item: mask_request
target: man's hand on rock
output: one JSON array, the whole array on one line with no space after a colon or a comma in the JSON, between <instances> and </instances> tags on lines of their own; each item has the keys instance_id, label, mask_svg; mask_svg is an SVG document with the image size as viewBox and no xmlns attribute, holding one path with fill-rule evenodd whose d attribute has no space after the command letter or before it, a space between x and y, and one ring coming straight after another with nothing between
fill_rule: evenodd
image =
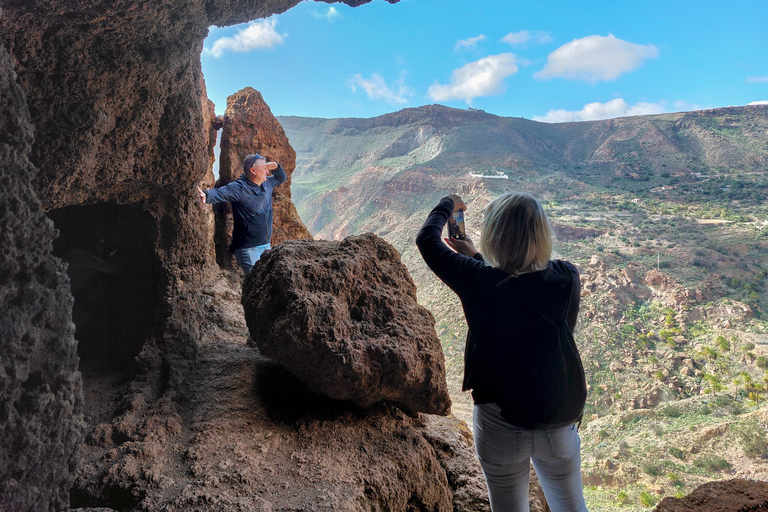
<instances>
[{"instance_id":1,"label":"man's hand on rock","mask_svg":"<svg viewBox=\"0 0 768 512\"><path fill-rule=\"evenodd\" d=\"M200 198L202 204L204 205L206 201L206 196L204 192L200 187L198 184L197 189L197 191Z\"/></svg>"}]
</instances>

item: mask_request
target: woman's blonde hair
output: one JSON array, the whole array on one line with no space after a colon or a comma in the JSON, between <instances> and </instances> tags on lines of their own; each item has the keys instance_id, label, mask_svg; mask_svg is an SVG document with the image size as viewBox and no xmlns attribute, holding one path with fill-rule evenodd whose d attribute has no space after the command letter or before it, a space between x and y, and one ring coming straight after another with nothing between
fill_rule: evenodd
<instances>
[{"instance_id":1,"label":"woman's blonde hair","mask_svg":"<svg viewBox=\"0 0 768 512\"><path fill-rule=\"evenodd\" d=\"M488 263L503 270L513 277L525 272L543 270L548 264L552 249L552 230L547 217L540 203L532 195L522 192L509 192L498 197L489 203L485 209L482 229L480 249L483 256Z\"/></svg>"}]
</instances>

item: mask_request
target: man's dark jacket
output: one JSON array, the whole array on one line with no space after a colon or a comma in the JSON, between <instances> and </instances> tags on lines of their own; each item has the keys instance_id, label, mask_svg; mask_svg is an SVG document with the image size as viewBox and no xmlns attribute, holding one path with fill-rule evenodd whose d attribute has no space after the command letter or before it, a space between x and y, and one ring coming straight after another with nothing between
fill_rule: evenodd
<instances>
[{"instance_id":1,"label":"man's dark jacket","mask_svg":"<svg viewBox=\"0 0 768 512\"><path fill-rule=\"evenodd\" d=\"M270 243L272 232L273 213L272 206L272 190L287 180L286 171L279 165L263 184L257 185L246 178L245 174L241 175L238 179L222 187L205 191L207 205L222 202L230 202L232 206L234 224L231 244L229 250L233 252L238 249L254 247Z\"/></svg>"}]
</instances>

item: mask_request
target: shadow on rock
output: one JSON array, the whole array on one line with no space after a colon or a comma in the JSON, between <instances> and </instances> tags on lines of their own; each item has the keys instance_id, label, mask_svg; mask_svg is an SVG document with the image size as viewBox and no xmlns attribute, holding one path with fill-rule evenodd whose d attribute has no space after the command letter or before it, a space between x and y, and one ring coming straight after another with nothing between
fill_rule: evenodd
<instances>
[{"instance_id":1,"label":"shadow on rock","mask_svg":"<svg viewBox=\"0 0 768 512\"><path fill-rule=\"evenodd\" d=\"M311 420L322 420L331 421L336 420L350 412L358 413L363 411L350 400L336 400L310 390L298 379L282 366L270 360L266 360L256 365L255 392L259 401L265 406L268 417L276 423L293 424Z\"/></svg>"}]
</instances>

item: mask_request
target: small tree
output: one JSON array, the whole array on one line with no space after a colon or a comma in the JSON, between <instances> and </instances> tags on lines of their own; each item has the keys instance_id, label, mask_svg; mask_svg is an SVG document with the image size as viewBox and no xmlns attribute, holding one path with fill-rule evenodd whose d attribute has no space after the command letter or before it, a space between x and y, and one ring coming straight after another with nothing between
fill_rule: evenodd
<instances>
[{"instance_id":1,"label":"small tree","mask_svg":"<svg viewBox=\"0 0 768 512\"><path fill-rule=\"evenodd\" d=\"M724 390L725 388L720 377L716 375L712 374L704 374L703 380L707 387L705 390L705 393L710 394L716 394Z\"/></svg>"},{"instance_id":2,"label":"small tree","mask_svg":"<svg viewBox=\"0 0 768 512\"><path fill-rule=\"evenodd\" d=\"M750 375L746 372L742 371L743 372L739 372L732 382L735 386L735 394L734 396L737 401L739 399L738 394L739 386L746 385L746 379L751 379Z\"/></svg>"},{"instance_id":3,"label":"small tree","mask_svg":"<svg viewBox=\"0 0 768 512\"><path fill-rule=\"evenodd\" d=\"M750 387L747 388L749 398L751 403L756 406L759 407L762 396L766 391L766 387L763 383L753 382Z\"/></svg>"}]
</instances>

